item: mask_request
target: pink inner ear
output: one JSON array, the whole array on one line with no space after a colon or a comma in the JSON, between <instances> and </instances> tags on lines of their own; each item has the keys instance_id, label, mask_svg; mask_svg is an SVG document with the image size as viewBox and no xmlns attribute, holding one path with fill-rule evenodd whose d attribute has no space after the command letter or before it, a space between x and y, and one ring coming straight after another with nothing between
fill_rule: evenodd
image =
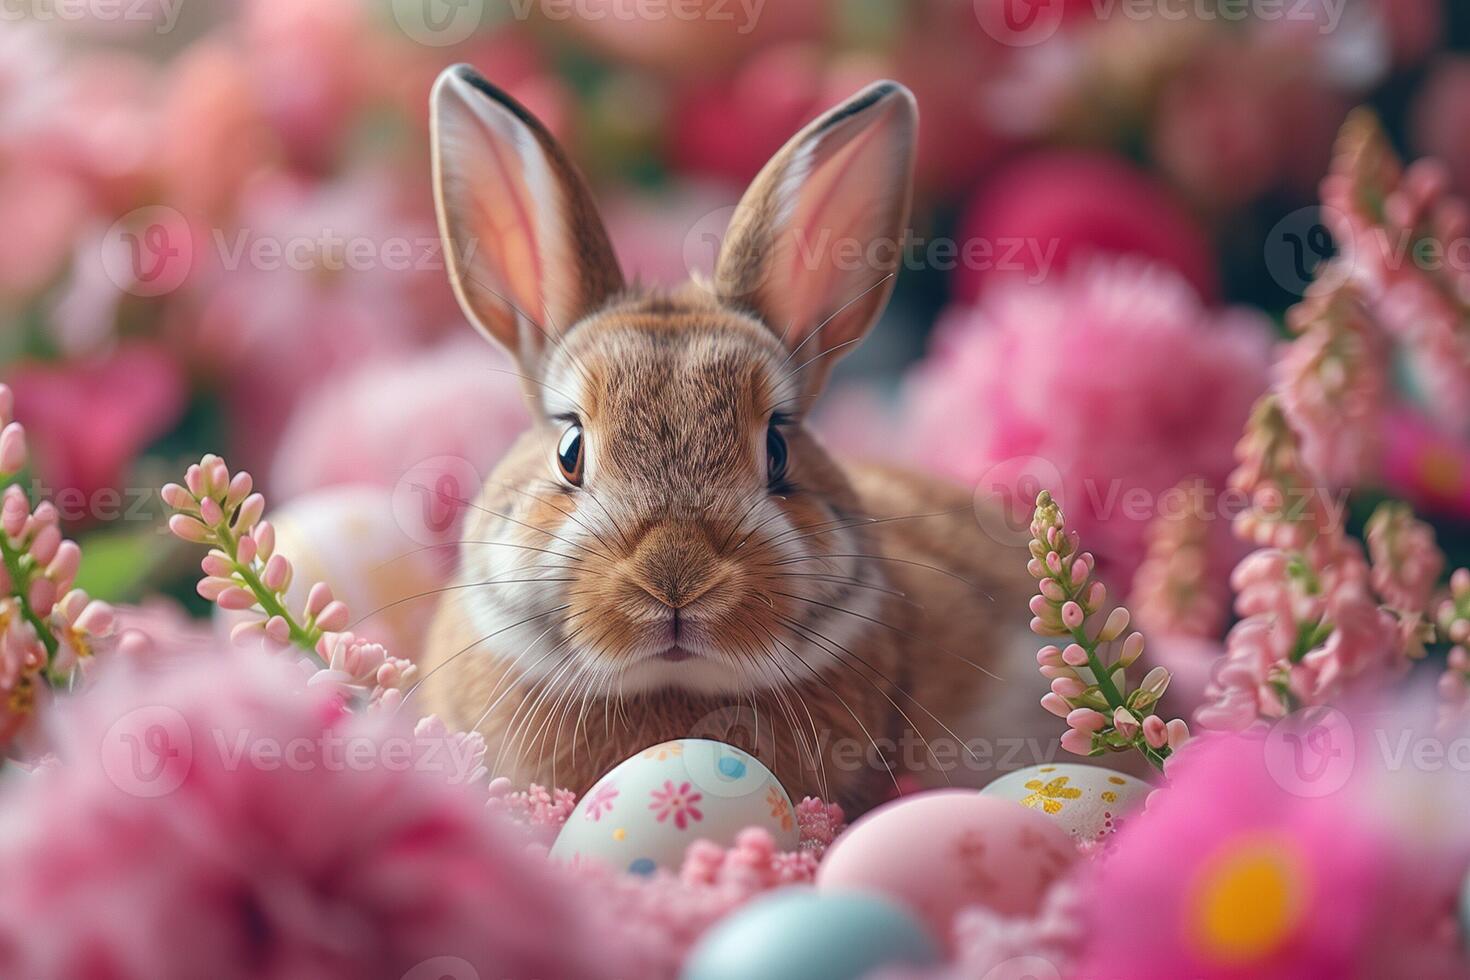
<instances>
[{"instance_id":1,"label":"pink inner ear","mask_svg":"<svg viewBox=\"0 0 1470 980\"><path fill-rule=\"evenodd\" d=\"M505 290L505 296L526 316L538 322L544 317L542 297L544 279L533 203L521 162L509 140L492 138L488 130L476 140L483 148L482 161L487 172L473 176L461 175L471 189L467 230L476 249L465 265L476 282L469 283L469 288ZM487 302L496 303L494 295L485 297Z\"/></svg>"},{"instance_id":2,"label":"pink inner ear","mask_svg":"<svg viewBox=\"0 0 1470 980\"><path fill-rule=\"evenodd\" d=\"M892 178L890 169L867 154L879 132L879 127L869 127L817 164L803 184L790 224L792 254L787 257L789 289L784 290L790 298L781 305L794 329L788 340L794 347L842 305L852 301L887 273L869 264L871 242L886 232L887 210L881 207L881 181ZM820 339L806 345L813 356L830 344ZM838 336L833 342L839 343L850 338ZM786 324L776 324L777 329L786 330Z\"/></svg>"}]
</instances>

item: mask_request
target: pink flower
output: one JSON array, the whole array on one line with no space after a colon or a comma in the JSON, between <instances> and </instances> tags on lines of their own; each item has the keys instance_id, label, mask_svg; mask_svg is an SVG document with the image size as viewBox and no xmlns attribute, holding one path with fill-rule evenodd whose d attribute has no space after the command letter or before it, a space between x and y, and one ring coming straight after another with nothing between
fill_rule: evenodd
<instances>
[{"instance_id":1,"label":"pink flower","mask_svg":"<svg viewBox=\"0 0 1470 980\"><path fill-rule=\"evenodd\" d=\"M1470 194L1470 58L1452 55L1442 55L1434 62L1430 73L1416 95L1411 116L1411 130L1415 150L1438 159L1448 167L1457 190L1462 195Z\"/></svg>"},{"instance_id":2,"label":"pink flower","mask_svg":"<svg viewBox=\"0 0 1470 980\"><path fill-rule=\"evenodd\" d=\"M110 675L55 727L62 765L7 789L8 830L0 844L0 970L8 975L137 978L253 978L401 976L427 963L464 963L484 976L622 976L617 950L592 944L572 886L528 854L443 773L395 764L392 743L415 744L408 730L382 714L358 719L335 712L330 697L297 688L290 668L260 656L221 656L146 678Z\"/></svg>"},{"instance_id":3,"label":"pink flower","mask_svg":"<svg viewBox=\"0 0 1470 980\"><path fill-rule=\"evenodd\" d=\"M1254 313L1208 311L1181 277L1166 268L1120 260L1087 265L1037 287L1010 284L987 295L975 309L954 308L941 324L931 351L906 382L910 439L915 459L964 483L997 493L1012 468L1034 457L1041 462L1025 472L1054 483L1072 526L1087 539L1109 572L1129 577L1143 557L1145 531L1170 490L1185 477L1200 477L1208 488L1221 489L1232 466L1232 449L1253 400L1265 386L1270 333ZM1016 503L1028 511L1035 488Z\"/></svg>"},{"instance_id":4,"label":"pink flower","mask_svg":"<svg viewBox=\"0 0 1470 980\"><path fill-rule=\"evenodd\" d=\"M30 434L41 480L58 497L68 520L90 520L98 492L120 488L128 469L142 449L173 427L185 407L186 391L177 363L160 347L134 342L103 358L62 365L27 363L15 367L10 374L21 417Z\"/></svg>"},{"instance_id":5,"label":"pink flower","mask_svg":"<svg viewBox=\"0 0 1470 980\"><path fill-rule=\"evenodd\" d=\"M1462 517L1470 515L1470 446L1462 439L1448 433L1418 412L1402 407L1388 413L1384 421L1385 439L1383 478L1388 490L1396 496L1404 498L1420 510Z\"/></svg>"},{"instance_id":6,"label":"pink flower","mask_svg":"<svg viewBox=\"0 0 1470 980\"><path fill-rule=\"evenodd\" d=\"M1201 227L1161 183L1120 158L1097 153L1045 152L1021 157L987 180L960 220L959 246L981 242L993 249L989 261L960 262L953 277L952 294L961 301L974 301L990 284L1018 278L1028 283L1052 285L1075 263L1085 264L1099 255L1139 256L1176 270L1204 299L1213 301L1219 290L1215 256ZM1171 284L1166 291L1173 294L1182 290Z\"/></svg>"},{"instance_id":7,"label":"pink flower","mask_svg":"<svg viewBox=\"0 0 1470 980\"><path fill-rule=\"evenodd\" d=\"M1185 748L1169 766L1171 786L1151 797L1147 811L1133 818L1115 838L1111 853L1098 863L1084 888L1093 895L1147 897L1148 915L1111 914L1112 902L1092 904L1088 943L1074 975L1158 980L1188 976L1202 980L1386 975L1449 978L1466 968L1451 935L1423 918L1429 908L1446 919L1459 878L1452 868L1427 883L1417 863L1415 833L1402 827L1391 836L1369 810L1361 778L1342 792L1321 796L1294 793L1271 774L1292 772L1287 744L1211 735ZM1359 759L1378 758L1364 747ZM1450 858L1463 873L1463 858Z\"/></svg>"},{"instance_id":8,"label":"pink flower","mask_svg":"<svg viewBox=\"0 0 1470 980\"><path fill-rule=\"evenodd\" d=\"M529 423L518 371L506 356L466 330L466 335L430 350L329 377L315 386L292 417L278 446L272 473L272 488L285 499L336 484L363 483L392 488L421 462L447 456L461 461L483 480ZM456 491L469 499L478 494L479 486L463 486Z\"/></svg>"},{"instance_id":9,"label":"pink flower","mask_svg":"<svg viewBox=\"0 0 1470 980\"><path fill-rule=\"evenodd\" d=\"M371 90L369 80L379 62L370 57L373 26L365 8L354 0L321 0L305 5L287 0L250 0L242 5L241 28L244 57L258 102L294 162L317 170L335 162L339 142Z\"/></svg>"},{"instance_id":10,"label":"pink flower","mask_svg":"<svg viewBox=\"0 0 1470 980\"><path fill-rule=\"evenodd\" d=\"M652 791L649 809L656 812L658 822L663 823L672 815L675 826L681 830L685 830L691 821L697 822L703 819L703 814L697 805L704 795L694 790L690 782L683 782L676 788L672 781L665 780L663 789Z\"/></svg>"},{"instance_id":11,"label":"pink flower","mask_svg":"<svg viewBox=\"0 0 1470 980\"><path fill-rule=\"evenodd\" d=\"M586 819L596 822L612 808L613 802L619 794L619 790L612 783L604 783L587 799L587 808L584 815Z\"/></svg>"},{"instance_id":12,"label":"pink flower","mask_svg":"<svg viewBox=\"0 0 1470 980\"><path fill-rule=\"evenodd\" d=\"M251 184L239 202L239 223L213 235L199 260L213 263L200 269L195 284L207 302L198 327L186 337L203 365L231 364L229 399L233 412L250 420L236 428L247 457L267 453L303 393L314 388L323 375L410 350L452 321L444 287L438 235L426 216L407 214L397 182L387 172L358 172L323 184L281 176ZM287 350L310 351L308 356L282 357Z\"/></svg>"}]
</instances>

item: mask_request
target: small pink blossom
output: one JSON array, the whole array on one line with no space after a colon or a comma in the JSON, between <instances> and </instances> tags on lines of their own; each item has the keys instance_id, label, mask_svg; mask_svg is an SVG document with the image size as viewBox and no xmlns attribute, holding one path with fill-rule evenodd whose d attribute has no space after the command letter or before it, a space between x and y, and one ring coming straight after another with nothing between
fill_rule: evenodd
<instances>
[{"instance_id":1,"label":"small pink blossom","mask_svg":"<svg viewBox=\"0 0 1470 980\"><path fill-rule=\"evenodd\" d=\"M671 817L676 827L681 830L687 829L691 822L700 822L704 815L697 805L703 798L703 794L694 790L691 783L684 782L677 786L671 781L666 780L662 789L652 791L651 796L652 801L648 808L656 812L658 822L663 823Z\"/></svg>"}]
</instances>

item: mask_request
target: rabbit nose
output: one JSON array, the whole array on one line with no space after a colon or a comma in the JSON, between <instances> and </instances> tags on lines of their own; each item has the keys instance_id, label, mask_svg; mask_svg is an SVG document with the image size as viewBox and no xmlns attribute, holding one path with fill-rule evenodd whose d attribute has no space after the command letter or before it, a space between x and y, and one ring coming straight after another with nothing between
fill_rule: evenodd
<instances>
[{"instance_id":1,"label":"rabbit nose","mask_svg":"<svg viewBox=\"0 0 1470 980\"><path fill-rule=\"evenodd\" d=\"M669 525L656 526L643 536L632 557L633 579L640 588L660 603L675 610L683 608L709 591L716 583L717 560L714 550L701 528L685 524Z\"/></svg>"}]
</instances>

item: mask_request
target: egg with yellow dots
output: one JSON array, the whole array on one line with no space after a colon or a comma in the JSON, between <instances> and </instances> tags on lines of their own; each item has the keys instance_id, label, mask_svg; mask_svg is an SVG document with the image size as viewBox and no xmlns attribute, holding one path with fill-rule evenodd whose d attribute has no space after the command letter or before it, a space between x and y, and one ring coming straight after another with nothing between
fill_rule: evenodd
<instances>
[{"instance_id":1,"label":"egg with yellow dots","mask_svg":"<svg viewBox=\"0 0 1470 980\"><path fill-rule=\"evenodd\" d=\"M1140 807L1153 788L1141 779L1098 766L1068 763L1048 763L1005 774L984 787L981 794L1014 801L1049 817L1063 830L1079 841L1096 841L1116 831L1128 814Z\"/></svg>"},{"instance_id":2,"label":"egg with yellow dots","mask_svg":"<svg viewBox=\"0 0 1470 980\"><path fill-rule=\"evenodd\" d=\"M702 839L729 847L741 831L756 826L769 832L780 850L795 850L799 839L794 807L784 788L760 761L736 747L710 739L686 738L653 745L614 767L584 795L564 824L550 852L551 858L571 864L593 862L636 874L651 874L656 868L679 869L689 843Z\"/></svg>"}]
</instances>

